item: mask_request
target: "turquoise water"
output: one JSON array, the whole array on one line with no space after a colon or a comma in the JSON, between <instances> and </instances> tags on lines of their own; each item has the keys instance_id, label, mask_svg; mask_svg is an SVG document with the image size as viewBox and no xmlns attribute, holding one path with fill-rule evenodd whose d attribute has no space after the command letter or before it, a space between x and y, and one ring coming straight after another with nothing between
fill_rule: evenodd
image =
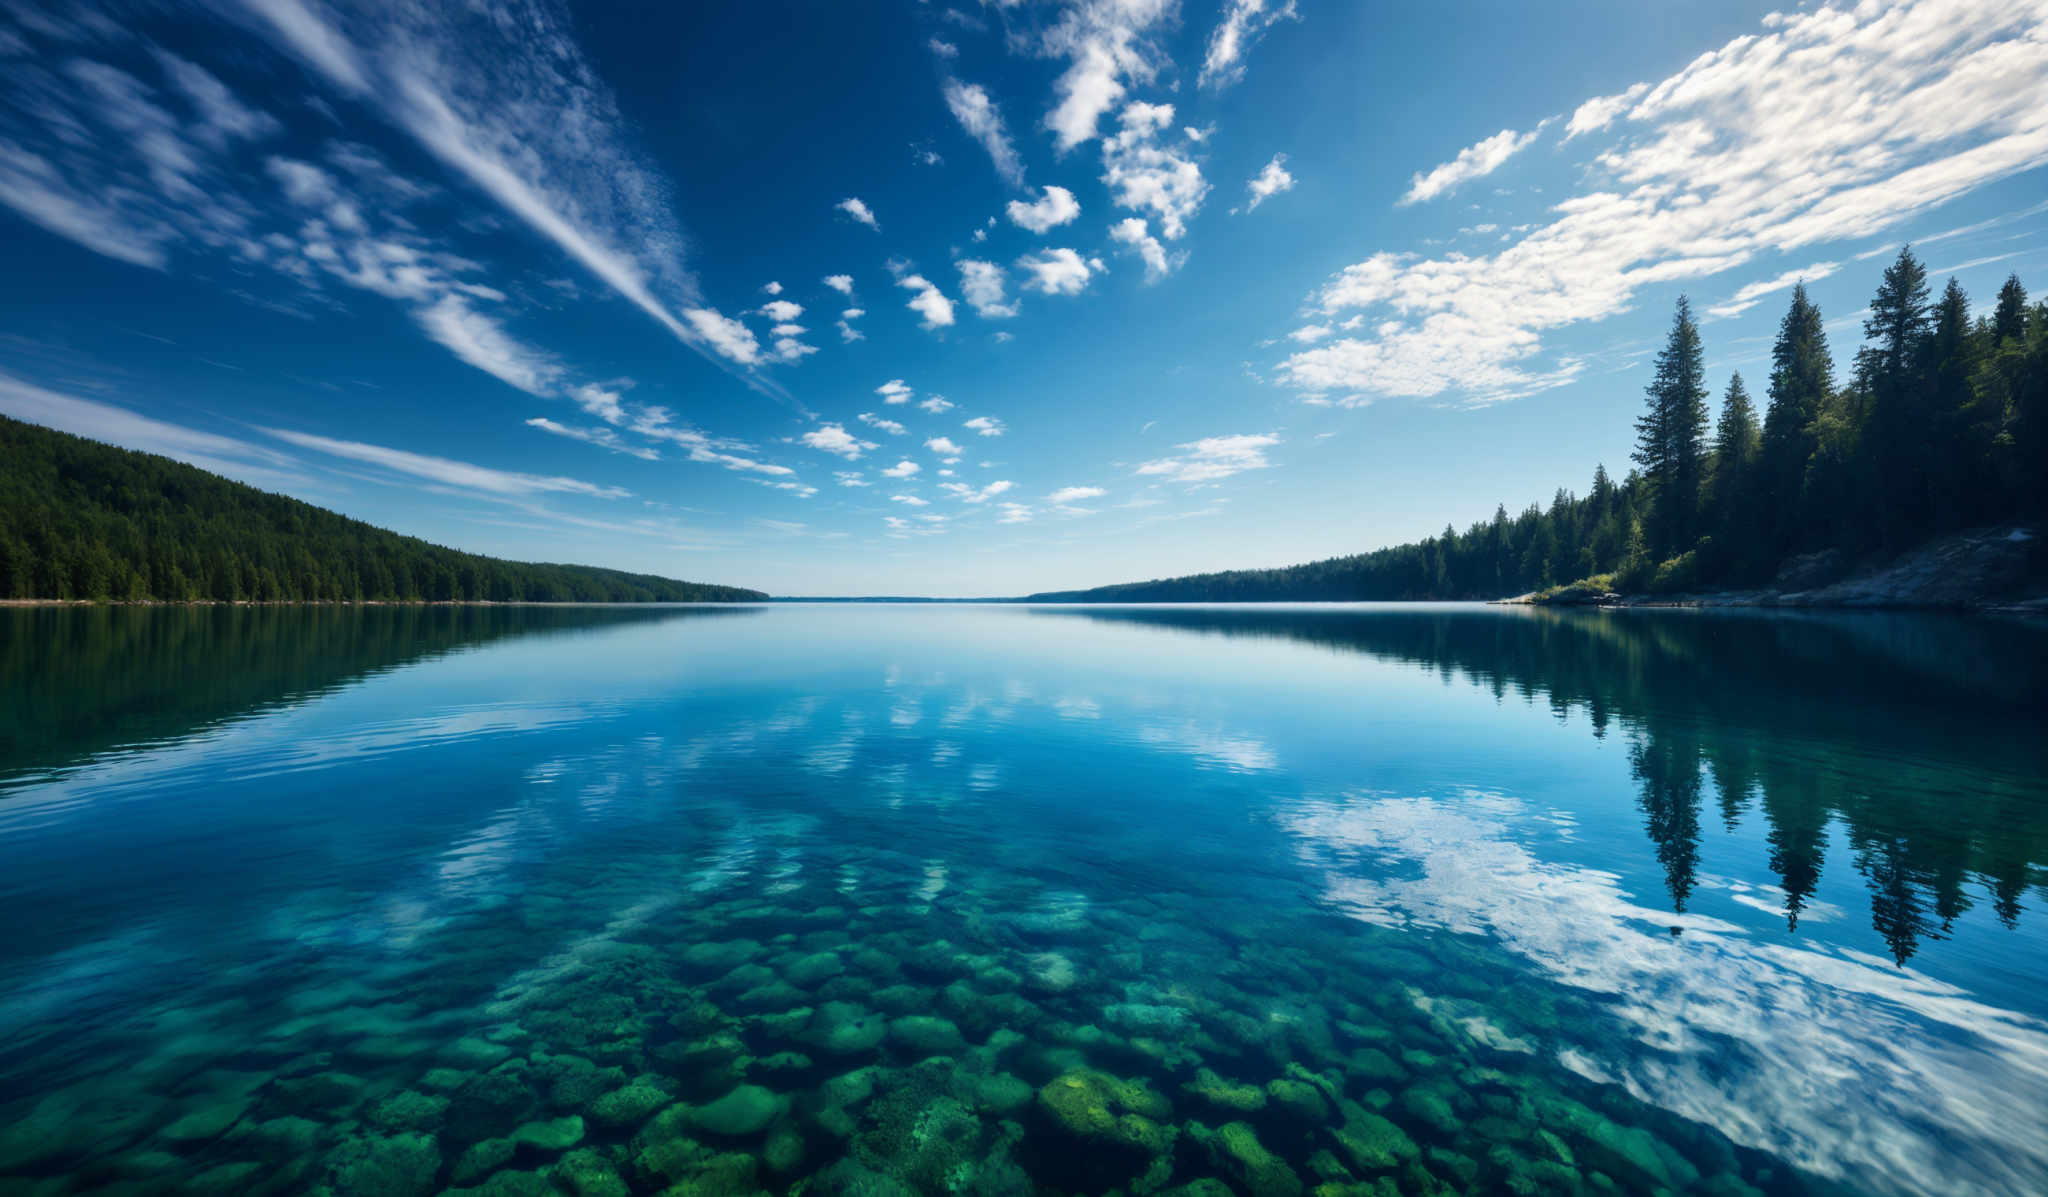
<instances>
[{"instance_id":1,"label":"turquoise water","mask_svg":"<svg viewBox=\"0 0 2048 1197\"><path fill-rule=\"evenodd\" d=\"M1093 1193L1343 1197L1397 1193L2036 1193L2048 1191L2048 746L2048 627L1936 616L1544 611L1488 607L1146 608L791 606L742 609L0 610L0 1193Z\"/></svg>"}]
</instances>

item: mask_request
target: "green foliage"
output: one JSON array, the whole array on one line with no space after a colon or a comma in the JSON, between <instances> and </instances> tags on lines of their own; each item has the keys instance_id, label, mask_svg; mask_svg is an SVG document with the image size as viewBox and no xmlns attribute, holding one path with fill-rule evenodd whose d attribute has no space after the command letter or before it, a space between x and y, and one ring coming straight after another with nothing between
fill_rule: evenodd
<instances>
[{"instance_id":1,"label":"green foliage","mask_svg":"<svg viewBox=\"0 0 2048 1197\"><path fill-rule=\"evenodd\" d=\"M1932 304L1925 270L1907 248L1885 272L1848 385L1837 387L1822 314L1801 285L1795 287L1772 350L1768 405L1761 424L1739 375L1731 378L1709 448L1702 344L1687 301L1680 299L1637 432L1638 472L1617 483L1600 466L1584 498L1560 489L1547 508L1532 504L1514 519L1499 507L1491 518L1414 543L1282 569L1226 572L1030 596L1041 601L1137 602L1482 599L1526 593L1553 594L1569 579L1631 594L1767 583L1787 559L1828 548L1849 557L1901 550L1927 538L1994 521L2040 520L2048 510L2048 306L2032 304L2016 275L2001 288L1993 316L1972 323L1967 296L1953 280Z\"/></svg>"},{"instance_id":2,"label":"green foliage","mask_svg":"<svg viewBox=\"0 0 2048 1197\"><path fill-rule=\"evenodd\" d=\"M0 417L0 598L101 600L254 601L730 602L765 599L761 592L576 565L518 563L465 553L387 531L308 504L229 481L188 465Z\"/></svg>"}]
</instances>

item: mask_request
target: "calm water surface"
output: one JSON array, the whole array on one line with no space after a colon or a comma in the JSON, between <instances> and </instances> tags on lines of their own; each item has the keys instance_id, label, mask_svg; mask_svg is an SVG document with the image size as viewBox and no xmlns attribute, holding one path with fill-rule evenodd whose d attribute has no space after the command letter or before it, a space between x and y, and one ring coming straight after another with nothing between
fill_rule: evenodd
<instances>
[{"instance_id":1,"label":"calm water surface","mask_svg":"<svg viewBox=\"0 0 2048 1197\"><path fill-rule=\"evenodd\" d=\"M1556 612L1474 607L1168 608L792 606L743 609L6 610L0 629L0 1193L90 1193L1091 1193L1345 1197L1399 1193L2048 1193L2048 627L1935 616Z\"/></svg>"}]
</instances>

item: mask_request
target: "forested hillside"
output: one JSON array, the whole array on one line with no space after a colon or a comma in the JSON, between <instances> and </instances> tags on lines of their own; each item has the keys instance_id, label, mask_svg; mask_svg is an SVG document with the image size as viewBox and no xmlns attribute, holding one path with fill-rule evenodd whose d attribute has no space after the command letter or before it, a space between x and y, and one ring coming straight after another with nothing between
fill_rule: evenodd
<instances>
[{"instance_id":1,"label":"forested hillside","mask_svg":"<svg viewBox=\"0 0 2048 1197\"><path fill-rule=\"evenodd\" d=\"M300 501L233 482L188 465L0 417L0 598L263 601L726 602L764 599L760 592L585 566L512 562L453 550L378 528Z\"/></svg>"},{"instance_id":2,"label":"forested hillside","mask_svg":"<svg viewBox=\"0 0 2048 1197\"><path fill-rule=\"evenodd\" d=\"M1761 418L1739 372L1724 381L1719 416L1711 423L1702 336L1686 300L1681 297L1637 426L1636 468L1618 483L1600 466L1584 496L1559 488L1548 506L1533 503L1515 517L1499 506L1491 519L1410 544L1280 569L1233 571L1030 596L1048 602L1468 599L1504 597L1586 579L1591 587L1646 593L1767 584L1790 558L1832 548L1845 560L1897 553L1942 533L1997 521L2042 519L2048 505L2048 304L2032 304L2017 275L2006 280L1989 315L1972 316L1967 296L1953 279L1932 299L1925 270L1908 246L1884 273L1846 379L1838 380L1821 312L1801 286L1795 287L1772 349Z\"/></svg>"}]
</instances>

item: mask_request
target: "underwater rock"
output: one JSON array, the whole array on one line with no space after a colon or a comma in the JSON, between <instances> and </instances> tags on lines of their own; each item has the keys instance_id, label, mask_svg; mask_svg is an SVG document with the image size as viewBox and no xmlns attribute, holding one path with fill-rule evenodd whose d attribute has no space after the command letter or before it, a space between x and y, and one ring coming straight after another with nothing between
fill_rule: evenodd
<instances>
[{"instance_id":1,"label":"underwater rock","mask_svg":"<svg viewBox=\"0 0 2048 1197\"><path fill-rule=\"evenodd\" d=\"M588 1113L592 1122L601 1127L617 1129L630 1129L638 1126L671 1101L671 1095L648 1078L641 1078L628 1085L604 1094L588 1105Z\"/></svg>"},{"instance_id":2,"label":"underwater rock","mask_svg":"<svg viewBox=\"0 0 2048 1197\"><path fill-rule=\"evenodd\" d=\"M806 1042L829 1054L848 1055L871 1051L879 1046L887 1032L887 1024L881 1015L846 1002L827 1002L818 1008L806 1033Z\"/></svg>"},{"instance_id":3,"label":"underwater rock","mask_svg":"<svg viewBox=\"0 0 2048 1197\"><path fill-rule=\"evenodd\" d=\"M240 1161L217 1165L197 1175L183 1188L183 1192L198 1195L206 1194L239 1195L248 1193L257 1187L257 1179L265 1170L265 1164L252 1161Z\"/></svg>"},{"instance_id":4,"label":"underwater rock","mask_svg":"<svg viewBox=\"0 0 2048 1197\"><path fill-rule=\"evenodd\" d=\"M676 954L677 963L686 971L702 976L712 976L726 973L759 955L763 946L754 940L736 940L724 942L699 942Z\"/></svg>"},{"instance_id":5,"label":"underwater rock","mask_svg":"<svg viewBox=\"0 0 2048 1197\"><path fill-rule=\"evenodd\" d=\"M452 1095L443 1124L447 1134L456 1142L472 1142L505 1134L538 1111L539 1102L515 1071L494 1071L475 1076Z\"/></svg>"},{"instance_id":6,"label":"underwater rock","mask_svg":"<svg viewBox=\"0 0 2048 1197\"><path fill-rule=\"evenodd\" d=\"M547 1086L548 1098L552 1105L562 1108L580 1108L588 1106L600 1096L624 1083L627 1073L617 1066L601 1067L581 1056L562 1054L536 1063L535 1078Z\"/></svg>"},{"instance_id":7,"label":"underwater rock","mask_svg":"<svg viewBox=\"0 0 2048 1197\"><path fill-rule=\"evenodd\" d=\"M964 1040L955 1024L947 1019L926 1015L914 1015L897 1018L889 1024L889 1038L920 1057L925 1057L955 1053L965 1046Z\"/></svg>"},{"instance_id":8,"label":"underwater rock","mask_svg":"<svg viewBox=\"0 0 2048 1197\"><path fill-rule=\"evenodd\" d=\"M371 1108L366 1120L378 1128L389 1131L419 1130L431 1131L438 1126L450 1104L450 1098L425 1094L415 1090L406 1090L386 1098Z\"/></svg>"},{"instance_id":9,"label":"underwater rock","mask_svg":"<svg viewBox=\"0 0 2048 1197\"><path fill-rule=\"evenodd\" d=\"M434 1190L434 1181L442 1160L434 1138L415 1131L398 1135L348 1139L329 1156L329 1181L338 1194L387 1197L425 1197Z\"/></svg>"},{"instance_id":10,"label":"underwater rock","mask_svg":"<svg viewBox=\"0 0 2048 1197\"><path fill-rule=\"evenodd\" d=\"M342 1072L324 1072L317 1074L279 1079L270 1088L266 1096L267 1101L282 1110L309 1115L337 1115L351 1109L364 1095L365 1081L360 1077Z\"/></svg>"},{"instance_id":11,"label":"underwater rock","mask_svg":"<svg viewBox=\"0 0 2048 1197\"><path fill-rule=\"evenodd\" d=\"M1328 1121L1332 1112L1321 1088L1302 1080L1290 1077L1268 1081L1265 1092L1277 1110L1297 1120L1312 1125L1319 1125Z\"/></svg>"},{"instance_id":12,"label":"underwater rock","mask_svg":"<svg viewBox=\"0 0 2048 1197\"><path fill-rule=\"evenodd\" d=\"M984 1107L998 1114L1010 1114L1022 1108L1031 1101L1034 1091L1028 1083L1009 1073L995 1073L978 1078L975 1084L975 1097Z\"/></svg>"},{"instance_id":13,"label":"underwater rock","mask_svg":"<svg viewBox=\"0 0 2048 1197\"><path fill-rule=\"evenodd\" d=\"M167 1142L177 1144L196 1144L218 1138L242 1118L248 1107L247 1099L239 1097L230 1097L190 1111L159 1130L158 1136Z\"/></svg>"},{"instance_id":14,"label":"underwater rock","mask_svg":"<svg viewBox=\"0 0 2048 1197\"><path fill-rule=\"evenodd\" d=\"M1199 1124L1189 1124L1190 1137L1206 1151L1213 1166L1229 1175L1252 1197L1300 1197L1302 1190L1301 1180L1286 1163L1263 1146L1249 1124L1238 1120L1212 1132Z\"/></svg>"},{"instance_id":15,"label":"underwater rock","mask_svg":"<svg viewBox=\"0 0 2048 1197\"><path fill-rule=\"evenodd\" d=\"M1161 1191L1156 1197L1237 1197L1228 1184L1213 1177L1202 1177L1184 1185Z\"/></svg>"},{"instance_id":16,"label":"underwater rock","mask_svg":"<svg viewBox=\"0 0 2048 1197\"><path fill-rule=\"evenodd\" d=\"M844 972L846 966L837 953L830 951L820 951L801 957L783 968L783 977L789 984L805 989L811 989Z\"/></svg>"},{"instance_id":17,"label":"underwater rock","mask_svg":"<svg viewBox=\"0 0 2048 1197\"><path fill-rule=\"evenodd\" d=\"M1263 1109L1267 1102L1267 1094L1256 1085L1233 1083L1225 1080L1212 1070L1206 1067L1199 1070L1195 1080L1183 1084L1182 1091L1220 1109L1248 1113Z\"/></svg>"},{"instance_id":18,"label":"underwater rock","mask_svg":"<svg viewBox=\"0 0 2048 1197\"><path fill-rule=\"evenodd\" d=\"M627 1197L631 1190L610 1160L601 1152L588 1148L570 1151L548 1173L549 1178L556 1186L574 1197Z\"/></svg>"},{"instance_id":19,"label":"underwater rock","mask_svg":"<svg viewBox=\"0 0 2048 1197\"><path fill-rule=\"evenodd\" d=\"M1341 1104L1345 1119L1343 1126L1331 1133L1336 1144L1358 1171L1368 1174L1392 1171L1419 1157L1419 1147L1399 1126L1358 1104L1346 1101Z\"/></svg>"},{"instance_id":20,"label":"underwater rock","mask_svg":"<svg viewBox=\"0 0 2048 1197\"><path fill-rule=\"evenodd\" d=\"M507 1059L513 1054L511 1048L503 1044L476 1037L464 1037L442 1049L438 1056L449 1065L473 1071L485 1070Z\"/></svg>"},{"instance_id":21,"label":"underwater rock","mask_svg":"<svg viewBox=\"0 0 2048 1197\"><path fill-rule=\"evenodd\" d=\"M287 1116L251 1124L246 1123L236 1129L233 1137L244 1149L264 1158L279 1159L296 1159L311 1154L319 1139L323 1124L293 1116Z\"/></svg>"},{"instance_id":22,"label":"underwater rock","mask_svg":"<svg viewBox=\"0 0 2048 1197\"><path fill-rule=\"evenodd\" d=\"M759 1085L743 1084L715 1101L692 1110L691 1120L695 1127L717 1135L736 1138L759 1134L782 1113L786 1105L786 1099Z\"/></svg>"},{"instance_id":23,"label":"underwater rock","mask_svg":"<svg viewBox=\"0 0 2048 1197\"><path fill-rule=\"evenodd\" d=\"M509 1137L515 1145L531 1146L541 1151L556 1153L568 1150L581 1141L585 1132L585 1125L581 1116L571 1115L551 1120L525 1123L515 1129Z\"/></svg>"},{"instance_id":24,"label":"underwater rock","mask_svg":"<svg viewBox=\"0 0 2048 1197\"><path fill-rule=\"evenodd\" d=\"M754 986L733 998L731 1004L736 1010L769 1013L785 1011L805 1005L809 999L804 990L781 978L776 978L766 983Z\"/></svg>"},{"instance_id":25,"label":"underwater rock","mask_svg":"<svg viewBox=\"0 0 2048 1197\"><path fill-rule=\"evenodd\" d=\"M1160 1123L1171 1116L1171 1104L1140 1081L1127 1081L1092 1069L1078 1068L1054 1078L1039 1090L1038 1105L1060 1130L1094 1147L1121 1147L1159 1155L1168 1148L1174 1137L1173 1131Z\"/></svg>"},{"instance_id":26,"label":"underwater rock","mask_svg":"<svg viewBox=\"0 0 2048 1197\"><path fill-rule=\"evenodd\" d=\"M516 1145L508 1138L493 1138L472 1144L456 1160L450 1170L450 1180L457 1185L470 1185L487 1177L510 1161L516 1152Z\"/></svg>"},{"instance_id":27,"label":"underwater rock","mask_svg":"<svg viewBox=\"0 0 2048 1197\"><path fill-rule=\"evenodd\" d=\"M1461 1125L1449 1098L1437 1088L1412 1087L1402 1091L1398 1099L1400 1109L1412 1119L1448 1137L1456 1135Z\"/></svg>"},{"instance_id":28,"label":"underwater rock","mask_svg":"<svg viewBox=\"0 0 2048 1197\"><path fill-rule=\"evenodd\" d=\"M803 1137L793 1129L785 1127L770 1134L762 1150L762 1158L772 1172L785 1175L793 1172L802 1165L805 1155L805 1143Z\"/></svg>"},{"instance_id":29,"label":"underwater rock","mask_svg":"<svg viewBox=\"0 0 2048 1197\"><path fill-rule=\"evenodd\" d=\"M1346 1059L1345 1066L1348 1073L1372 1084L1389 1083L1400 1083L1406 1079L1406 1070L1391 1057L1384 1052L1374 1048L1360 1048L1351 1053Z\"/></svg>"},{"instance_id":30,"label":"underwater rock","mask_svg":"<svg viewBox=\"0 0 2048 1197\"><path fill-rule=\"evenodd\" d=\"M876 1007L892 1015L906 1015L926 1008L929 1003L929 990L921 986L906 984L898 984L873 991L867 998Z\"/></svg>"}]
</instances>

